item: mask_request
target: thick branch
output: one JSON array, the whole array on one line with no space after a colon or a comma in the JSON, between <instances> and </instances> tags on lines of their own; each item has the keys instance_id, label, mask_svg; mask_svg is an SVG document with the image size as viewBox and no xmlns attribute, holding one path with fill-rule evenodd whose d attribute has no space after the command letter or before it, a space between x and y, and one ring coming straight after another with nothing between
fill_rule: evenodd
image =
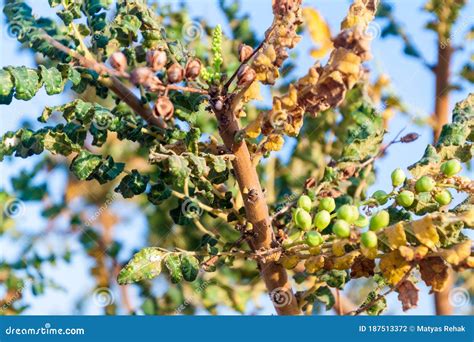
<instances>
[{"instance_id":1,"label":"thick branch","mask_svg":"<svg viewBox=\"0 0 474 342\"><path fill-rule=\"evenodd\" d=\"M102 76L98 79L101 83L112 91L122 100L126 103L133 109L135 113L139 115L150 124L162 128L166 128L166 123L160 118L153 115L151 108L143 103L136 95L131 92L129 88L116 77L111 70L110 70L102 64L94 60L85 57L72 49L67 47L45 33L43 36L46 41L59 50L67 54L77 60L80 65L95 71Z\"/></svg>"},{"instance_id":2,"label":"thick branch","mask_svg":"<svg viewBox=\"0 0 474 342\"><path fill-rule=\"evenodd\" d=\"M268 208L260 183L256 169L252 164L250 154L245 141L235 142L235 136L240 130L239 124L232 111L224 110L219 111L215 109L216 114L219 122L219 132L227 148L231 150L236 158L232 161L233 167L240 190L243 196L247 220L253 225L253 236L249 243L254 251L265 250L275 247L274 236L271 224ZM281 315L297 315L301 313L291 287L286 271L283 266L273 261L259 261L260 272L272 299L274 303L276 311ZM282 298L282 303L278 302L278 298Z\"/></svg>"},{"instance_id":3,"label":"thick branch","mask_svg":"<svg viewBox=\"0 0 474 342\"><path fill-rule=\"evenodd\" d=\"M452 53L452 48L449 40L443 43L443 39L440 35L438 45L438 61L435 70L436 81L435 96L436 94L435 103L435 107L433 115L434 133L434 142L438 140L443 125L449 122L449 96L450 86L449 82L450 74L450 68Z\"/></svg>"}]
</instances>

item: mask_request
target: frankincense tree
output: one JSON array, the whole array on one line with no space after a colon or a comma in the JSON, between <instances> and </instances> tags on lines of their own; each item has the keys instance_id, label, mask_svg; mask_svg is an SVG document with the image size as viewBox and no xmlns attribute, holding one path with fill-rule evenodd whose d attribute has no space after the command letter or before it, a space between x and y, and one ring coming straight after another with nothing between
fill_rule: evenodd
<instances>
[{"instance_id":1,"label":"frankincense tree","mask_svg":"<svg viewBox=\"0 0 474 342\"><path fill-rule=\"evenodd\" d=\"M388 188L367 195L367 187L374 182L375 164L391 145L416 143L417 133L401 134L383 146L388 121L375 109L376 85L372 84L363 63L371 58L369 28L380 4L375 0L354 0L336 36L328 40L319 13L295 0L273 0L273 21L260 43L248 26L248 18L239 18L237 5L220 4L231 25L233 37L224 37L221 27L201 24L206 40L187 39L186 14L161 7L157 11L145 1L107 0L48 0L62 22L36 17L24 1L8 0L3 9L20 42L43 58L37 69L20 66L4 66L0 71L0 103L5 106L16 100L29 101L42 89L50 96L71 90L77 97L64 105L45 107L38 121L45 125L37 131L27 127L4 134L0 141L0 160L12 155L25 158L46 152L67 157L73 180L90 184L152 205L149 228L157 234L152 246L141 249L122 266L117 254L120 246L91 228L76 215L71 215L71 226L80 231L84 247L97 263L94 275L101 286L110 286L109 275L101 271L110 256L117 271L117 282L121 285L137 283L144 297L163 308L167 304L153 299L149 281L165 272L172 284L168 292L184 289L186 282L195 284L194 291L202 294L203 305L212 312L219 303L208 290L213 282L232 299L234 308L244 311L239 295L232 294L240 286L255 294L268 293L278 314L291 315L313 312L315 302L330 308L335 304L335 294L354 278L372 278L376 285L354 313L380 314L386 308L385 295L396 290L405 311L418 302L417 281L424 281L434 293L445 289L449 269L460 271L474 267L470 240L462 231L474 227L474 182L458 173L472 161L474 134L474 94L456 105L451 122L442 126L436 144L428 145L421 159L409 167L410 175L399 169L393 170ZM320 35L321 49L311 52L317 59L324 49L331 52L326 64L315 63L303 77L295 78L289 52L298 44L302 27L307 27L313 37ZM46 196L46 189L29 184L35 173L56 163L53 159L44 159L31 174L21 174L13 180L20 199L37 200ZM280 150L288 138L298 142L287 165L282 165L271 153ZM171 247L161 226L180 226L178 241ZM273 95L271 108L262 108L260 86L270 87ZM44 216L51 218L68 209L65 202L48 208ZM14 267L3 267L2 279L12 279ZM148 312L175 313L148 307ZM128 153L112 149L114 145L128 149ZM9 195L2 191L1 199L6 204ZM453 191L463 198L453 203ZM292 283L305 290L294 292Z\"/></svg>"}]
</instances>

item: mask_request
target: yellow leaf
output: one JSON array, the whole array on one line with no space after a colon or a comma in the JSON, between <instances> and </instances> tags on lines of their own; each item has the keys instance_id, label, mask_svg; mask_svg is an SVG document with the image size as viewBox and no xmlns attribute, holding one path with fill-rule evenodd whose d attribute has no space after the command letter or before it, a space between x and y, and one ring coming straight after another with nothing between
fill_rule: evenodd
<instances>
[{"instance_id":1,"label":"yellow leaf","mask_svg":"<svg viewBox=\"0 0 474 342\"><path fill-rule=\"evenodd\" d=\"M412 222L412 226L414 234L418 240L432 250L435 249L436 245L439 241L439 236L437 232L436 228L433 224L431 216L426 216L419 220Z\"/></svg>"},{"instance_id":2,"label":"yellow leaf","mask_svg":"<svg viewBox=\"0 0 474 342\"><path fill-rule=\"evenodd\" d=\"M398 250L396 250L384 255L380 259L380 263L379 265L383 275L387 282L392 285L395 285L401 281L402 279L411 268L410 264L403 258Z\"/></svg>"},{"instance_id":3,"label":"yellow leaf","mask_svg":"<svg viewBox=\"0 0 474 342\"><path fill-rule=\"evenodd\" d=\"M259 114L259 116L245 128L245 132L247 136L248 137L252 139L256 138L260 135L263 118L263 114Z\"/></svg>"},{"instance_id":4,"label":"yellow leaf","mask_svg":"<svg viewBox=\"0 0 474 342\"><path fill-rule=\"evenodd\" d=\"M333 259L333 268L339 270L345 270L350 268L354 262L356 258L360 255L360 251L353 251L351 252L346 254L346 255L339 257Z\"/></svg>"},{"instance_id":5,"label":"yellow leaf","mask_svg":"<svg viewBox=\"0 0 474 342\"><path fill-rule=\"evenodd\" d=\"M342 239L333 243L332 247L332 251L334 255L334 256L339 257L344 255L345 253L346 255L345 246L350 243L348 239Z\"/></svg>"},{"instance_id":6,"label":"yellow leaf","mask_svg":"<svg viewBox=\"0 0 474 342\"><path fill-rule=\"evenodd\" d=\"M263 99L260 92L260 86L259 82L255 81L249 86L249 87L246 91L243 96L243 100L244 102L248 102L252 100L257 100L259 101Z\"/></svg>"},{"instance_id":7,"label":"yellow leaf","mask_svg":"<svg viewBox=\"0 0 474 342\"><path fill-rule=\"evenodd\" d=\"M264 148L268 151L278 151L283 147L284 141L283 137L280 135L274 134L272 134L268 136L266 141L264 144Z\"/></svg>"},{"instance_id":8,"label":"yellow leaf","mask_svg":"<svg viewBox=\"0 0 474 342\"><path fill-rule=\"evenodd\" d=\"M313 256L309 258L305 261L305 268L308 273L314 273L320 270L324 265L324 257L321 255L317 256Z\"/></svg>"},{"instance_id":9,"label":"yellow leaf","mask_svg":"<svg viewBox=\"0 0 474 342\"><path fill-rule=\"evenodd\" d=\"M453 265L457 265L469 257L471 253L471 240L466 240L466 241L459 243L448 249L441 249L435 254L440 256L449 263Z\"/></svg>"},{"instance_id":10,"label":"yellow leaf","mask_svg":"<svg viewBox=\"0 0 474 342\"><path fill-rule=\"evenodd\" d=\"M377 256L377 248L366 248L366 247L362 245L360 249L363 256L364 255L366 258L371 259L375 259Z\"/></svg>"},{"instance_id":11,"label":"yellow leaf","mask_svg":"<svg viewBox=\"0 0 474 342\"><path fill-rule=\"evenodd\" d=\"M396 249L401 246L405 246L407 244L406 235L405 233L403 224L400 222L396 224L395 225L385 229L384 233L387 238L389 247L392 249Z\"/></svg>"},{"instance_id":12,"label":"yellow leaf","mask_svg":"<svg viewBox=\"0 0 474 342\"><path fill-rule=\"evenodd\" d=\"M318 46L318 47L311 50L311 54L313 58L319 59L325 56L333 47L330 29L328 25L324 19L317 10L307 7L303 9L303 16L311 38Z\"/></svg>"},{"instance_id":13,"label":"yellow leaf","mask_svg":"<svg viewBox=\"0 0 474 342\"><path fill-rule=\"evenodd\" d=\"M426 246L409 247L407 246L400 246L398 249L402 257L404 257L406 261L420 260L422 259L428 254L429 250Z\"/></svg>"}]
</instances>

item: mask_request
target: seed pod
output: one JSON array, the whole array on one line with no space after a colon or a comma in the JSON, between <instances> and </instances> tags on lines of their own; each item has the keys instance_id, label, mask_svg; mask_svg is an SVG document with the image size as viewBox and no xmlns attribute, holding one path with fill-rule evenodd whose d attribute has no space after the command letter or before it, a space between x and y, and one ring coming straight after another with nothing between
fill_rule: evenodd
<instances>
[{"instance_id":1,"label":"seed pod","mask_svg":"<svg viewBox=\"0 0 474 342\"><path fill-rule=\"evenodd\" d=\"M174 106L167 96L162 96L157 99L153 111L153 113L155 116L163 118L165 121L170 120L173 116L174 110Z\"/></svg>"},{"instance_id":2,"label":"seed pod","mask_svg":"<svg viewBox=\"0 0 474 342\"><path fill-rule=\"evenodd\" d=\"M238 86L240 87L244 87L248 86L254 81L256 77L256 73L253 69L246 65L238 72Z\"/></svg>"},{"instance_id":3,"label":"seed pod","mask_svg":"<svg viewBox=\"0 0 474 342\"><path fill-rule=\"evenodd\" d=\"M184 70L179 63L174 63L167 69L167 73L168 81L171 83L176 83L181 82L184 76Z\"/></svg>"},{"instance_id":4,"label":"seed pod","mask_svg":"<svg viewBox=\"0 0 474 342\"><path fill-rule=\"evenodd\" d=\"M124 72L127 66L127 59L125 55L121 52L115 52L110 56L109 61L110 65L116 70L122 72Z\"/></svg>"},{"instance_id":5,"label":"seed pod","mask_svg":"<svg viewBox=\"0 0 474 342\"><path fill-rule=\"evenodd\" d=\"M201 61L198 59L189 59L186 65L185 72L185 77L190 80L192 80L196 79L199 75L201 71Z\"/></svg>"},{"instance_id":6,"label":"seed pod","mask_svg":"<svg viewBox=\"0 0 474 342\"><path fill-rule=\"evenodd\" d=\"M239 61L242 62L246 61L252 54L254 50L253 49L251 46L244 44L240 44L239 47L238 51L239 53Z\"/></svg>"},{"instance_id":7,"label":"seed pod","mask_svg":"<svg viewBox=\"0 0 474 342\"><path fill-rule=\"evenodd\" d=\"M418 139L419 138L419 134L417 133L411 132L413 133L409 133L401 138L400 139L401 142L404 143L410 143Z\"/></svg>"},{"instance_id":8,"label":"seed pod","mask_svg":"<svg viewBox=\"0 0 474 342\"><path fill-rule=\"evenodd\" d=\"M130 80L133 84L137 85L141 85L150 90L155 91L161 88L162 84L159 78L155 74L152 70L146 67L140 67L132 71L130 76Z\"/></svg>"},{"instance_id":9,"label":"seed pod","mask_svg":"<svg viewBox=\"0 0 474 342\"><path fill-rule=\"evenodd\" d=\"M167 56L165 51L161 50L148 50L146 54L146 60L147 64L154 72L158 71L164 67L166 65L167 61Z\"/></svg>"}]
</instances>

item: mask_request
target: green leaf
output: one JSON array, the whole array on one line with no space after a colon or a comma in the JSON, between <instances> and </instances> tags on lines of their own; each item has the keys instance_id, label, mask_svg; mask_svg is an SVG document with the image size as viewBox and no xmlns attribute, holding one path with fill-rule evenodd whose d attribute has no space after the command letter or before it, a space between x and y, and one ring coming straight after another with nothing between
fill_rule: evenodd
<instances>
[{"instance_id":1,"label":"green leaf","mask_svg":"<svg viewBox=\"0 0 474 342\"><path fill-rule=\"evenodd\" d=\"M53 67L49 69L41 65L40 68L42 81L45 87L46 93L49 95L60 94L63 90L64 82L60 71Z\"/></svg>"},{"instance_id":2,"label":"green leaf","mask_svg":"<svg viewBox=\"0 0 474 342\"><path fill-rule=\"evenodd\" d=\"M0 104L10 104L12 100L13 96L13 92L14 86L11 76L11 74L7 71L3 69L0 69Z\"/></svg>"},{"instance_id":3,"label":"green leaf","mask_svg":"<svg viewBox=\"0 0 474 342\"><path fill-rule=\"evenodd\" d=\"M43 144L44 142L44 148L54 154L59 154L67 156L75 150L79 149L79 146L75 145L64 132L57 132L51 131L46 133L44 137Z\"/></svg>"},{"instance_id":4,"label":"green leaf","mask_svg":"<svg viewBox=\"0 0 474 342\"><path fill-rule=\"evenodd\" d=\"M172 283L176 284L182 281L183 277L183 275L181 271L181 262L180 258L178 254L170 254L165 257L165 264L170 274L171 279Z\"/></svg>"},{"instance_id":5,"label":"green leaf","mask_svg":"<svg viewBox=\"0 0 474 342\"><path fill-rule=\"evenodd\" d=\"M154 204L157 205L171 196L171 190L163 181L159 180L158 181L157 183L152 185L147 195L149 201Z\"/></svg>"},{"instance_id":6,"label":"green leaf","mask_svg":"<svg viewBox=\"0 0 474 342\"><path fill-rule=\"evenodd\" d=\"M335 304L335 299L329 287L325 286L321 286L323 287L319 287L314 293L314 296L316 300L326 305L326 310L330 310Z\"/></svg>"},{"instance_id":7,"label":"green leaf","mask_svg":"<svg viewBox=\"0 0 474 342\"><path fill-rule=\"evenodd\" d=\"M115 190L116 192L121 193L124 198L130 198L136 195L143 193L146 189L147 185L149 181L149 176L145 176L141 175L138 171L134 169L130 174L124 177L121 181L119 185Z\"/></svg>"},{"instance_id":8,"label":"green leaf","mask_svg":"<svg viewBox=\"0 0 474 342\"><path fill-rule=\"evenodd\" d=\"M186 281L191 282L195 280L196 279L199 272L199 263L198 259L193 256L184 254L181 254L180 258L181 262L181 269L183 276L183 277Z\"/></svg>"},{"instance_id":9,"label":"green leaf","mask_svg":"<svg viewBox=\"0 0 474 342\"><path fill-rule=\"evenodd\" d=\"M118 284L123 285L128 284L147 279L152 279L156 277L161 273L162 267L162 263L165 253L157 248L149 247L143 249L134 255L127 265L121 270L118 276Z\"/></svg>"},{"instance_id":10,"label":"green leaf","mask_svg":"<svg viewBox=\"0 0 474 342\"><path fill-rule=\"evenodd\" d=\"M347 281L349 280L347 272L343 270L331 270L321 276L321 280L326 282L328 286L340 289L342 289Z\"/></svg>"},{"instance_id":11,"label":"green leaf","mask_svg":"<svg viewBox=\"0 0 474 342\"><path fill-rule=\"evenodd\" d=\"M91 176L101 163L101 157L97 155L91 153L85 150L81 150L81 151L73 160L71 164L70 169L77 178L81 180L86 180Z\"/></svg>"},{"instance_id":12,"label":"green leaf","mask_svg":"<svg viewBox=\"0 0 474 342\"><path fill-rule=\"evenodd\" d=\"M18 67L14 68L10 66L8 69L13 77L15 84L15 98L21 100L27 101L34 97L39 88L39 77L36 70L24 67Z\"/></svg>"},{"instance_id":13,"label":"green leaf","mask_svg":"<svg viewBox=\"0 0 474 342\"><path fill-rule=\"evenodd\" d=\"M103 161L93 174L93 178L97 180L100 184L104 184L115 179L117 177L123 172L125 165L124 163L116 163L111 156L108 156L105 161Z\"/></svg>"}]
</instances>

